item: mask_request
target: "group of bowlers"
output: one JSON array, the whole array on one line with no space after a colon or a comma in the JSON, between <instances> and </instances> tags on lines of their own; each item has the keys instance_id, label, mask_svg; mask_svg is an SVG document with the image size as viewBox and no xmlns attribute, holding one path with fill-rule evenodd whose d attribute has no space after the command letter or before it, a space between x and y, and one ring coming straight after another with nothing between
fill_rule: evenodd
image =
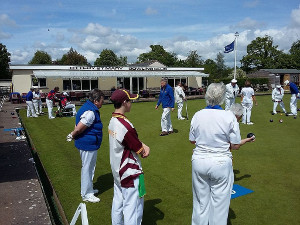
<instances>
[{"instance_id":1,"label":"group of bowlers","mask_svg":"<svg viewBox=\"0 0 300 225\"><path fill-rule=\"evenodd\" d=\"M218 84L214 83L209 86L205 95L207 107L197 112L192 118L189 139L195 147L193 151L192 164L193 198L193 206L192 225L227 224L227 220L233 181L232 159L231 150L239 149L241 145L254 141L255 136L241 139L239 127L239 121L250 124L251 109L254 101L257 105L251 84L247 82L241 93L243 105L228 101L232 95L236 97L238 93L238 88L236 84L236 80L232 80L230 85ZM110 163L114 181L114 192L111 213L112 225L140 225L143 217L144 197L146 193L143 171L140 158L147 158L150 153L150 148L140 140L134 126L125 115L131 111L132 100L138 99L138 95L131 94L127 89L117 89L112 93L111 100L114 105L114 110L108 126L110 157ZM78 150L82 161L81 176L81 196L84 201L95 203L100 201L100 198L95 196L99 191L93 187L93 180L97 158L97 151L101 146L103 135L103 126L99 111L104 101L104 94L98 89L93 89L89 94L89 98L79 110L76 116L75 127L67 136L67 141L75 140L75 146ZM162 136L173 134L173 128L171 123L170 114L174 109L174 97L173 90L167 83L167 79L162 79L159 99L155 107L157 110L161 103L163 110L161 120ZM185 96L179 83L175 90L175 94L183 100L176 103L183 103ZM222 110L221 105L225 102L226 107L230 104L230 109ZM231 95L227 93L229 89L233 90ZM183 119L178 112L178 120ZM181 104L178 109L182 109Z\"/></svg>"},{"instance_id":2,"label":"group of bowlers","mask_svg":"<svg viewBox=\"0 0 300 225\"><path fill-rule=\"evenodd\" d=\"M72 110L72 115L75 116L76 114L76 108L75 104L71 104L71 103L68 99L69 96L67 92L63 92L60 98L56 96L59 91L59 87L56 87L48 93L46 97L46 103L48 111L48 115L49 119L54 119L55 117L53 114L53 107L55 103L55 101L59 102L58 106L58 110L64 110L68 109ZM28 92L26 96L27 112L27 117L38 117L38 115L44 114L44 113L42 109L42 105L41 94L39 90L34 88L31 88L29 92Z\"/></svg>"},{"instance_id":3,"label":"group of bowlers","mask_svg":"<svg viewBox=\"0 0 300 225\"><path fill-rule=\"evenodd\" d=\"M114 105L114 110L108 126L110 159L110 163L114 181L114 192L111 213L112 225L140 225L142 221L144 204L144 196L146 192L144 179L144 175L139 154L143 158L147 158L150 153L150 148L138 138L137 132L133 125L125 115L131 111L132 104L132 100L137 99L138 95L131 94L128 90L122 89L117 89L112 93L111 100ZM221 108L220 104L225 100L225 85L222 84L215 87L220 91L214 92L215 86L209 85L206 95L208 112L203 116L195 114L191 122L191 126L189 138L191 143L195 145L193 157L193 162L200 160L210 152L201 148L208 145L201 143L203 138L199 133L199 128L204 129L201 133L207 133L207 140L212 139L211 143L222 145L216 146L212 150L222 151L216 154L221 161L223 166L216 172L221 173L232 170L230 149L237 149L242 145L253 140L253 138L241 139L238 125L238 121L241 117L243 113L241 107L231 107L231 111L220 110ZM83 201L95 203L99 202L100 198L94 195L100 191L93 188L93 180L97 158L97 151L101 146L103 135L103 125L100 116L99 110L102 106L104 99L103 93L98 89L94 89L89 93L89 98L86 102L79 110L76 116L75 128L67 136L67 141L75 140L75 146L78 150L82 161L81 176L81 196ZM218 199L221 204L215 208L214 220L227 221L228 210L233 179L233 172L231 171L229 179L225 189L224 189L222 180L222 187L215 189L216 197L210 198L211 193L206 193L204 201L210 204L211 199ZM197 167L193 166L193 213L192 224L208 224L208 221L212 214L207 211L204 212L198 207L201 203L198 196L204 194L197 191L202 189ZM174 102L168 101L166 95L172 93L166 80L162 78L160 97L155 108L163 103L163 112L161 124L163 132L169 133L173 131L171 126L168 124L170 113L174 107ZM220 128L226 130L227 134L217 139L214 138L211 129L205 130L210 126L203 126L202 122L214 124L213 120L218 122L214 125L216 129ZM221 189L226 190L226 195L220 193ZM217 116L207 120L205 116L209 117L213 115ZM223 121L221 126L217 125L221 118ZM212 96L217 93L220 95L216 97ZM216 224L210 220L209 224ZM169 103L171 107L166 107ZM201 217L205 214L205 218Z\"/></svg>"},{"instance_id":4,"label":"group of bowlers","mask_svg":"<svg viewBox=\"0 0 300 225\"><path fill-rule=\"evenodd\" d=\"M297 85L289 80L285 80L284 85L289 87L291 92L290 107L291 112L289 113L286 111L283 100L284 94L284 90L280 84L277 84L272 91L272 96L273 106L272 115L277 114L277 109L278 103L283 111L287 116L293 116L296 120L297 116L297 99L299 99L300 95ZM240 93L241 97L241 104L244 110L243 114L242 123L244 124L253 125L253 122L250 121L253 104L258 105L255 97L254 90L251 86L250 81L246 81L244 87L242 88ZM226 85L226 93L225 106L225 110L229 110L231 106L235 103L236 98L239 93L239 88L237 84L237 80L232 78L231 83Z\"/></svg>"}]
</instances>

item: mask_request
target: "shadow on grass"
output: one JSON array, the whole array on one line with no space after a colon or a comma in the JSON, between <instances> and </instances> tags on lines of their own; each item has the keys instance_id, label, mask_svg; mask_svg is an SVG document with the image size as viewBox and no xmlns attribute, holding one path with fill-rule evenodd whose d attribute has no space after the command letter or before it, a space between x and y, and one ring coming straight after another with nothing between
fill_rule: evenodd
<instances>
[{"instance_id":1,"label":"shadow on grass","mask_svg":"<svg viewBox=\"0 0 300 225\"><path fill-rule=\"evenodd\" d=\"M159 209L154 205L156 205L162 202L162 200L160 199L151 199L153 200L148 200L144 202L144 207L143 220L142 225L156 225L158 220L163 220L164 216L164 213Z\"/></svg>"},{"instance_id":2,"label":"shadow on grass","mask_svg":"<svg viewBox=\"0 0 300 225\"><path fill-rule=\"evenodd\" d=\"M234 211L230 208L229 209L229 213L227 223L227 225L232 225L231 220L236 219L236 215Z\"/></svg>"},{"instance_id":3,"label":"shadow on grass","mask_svg":"<svg viewBox=\"0 0 300 225\"><path fill-rule=\"evenodd\" d=\"M246 174L239 177L237 177L237 174L240 174L240 171L238 170L233 170L234 174L234 181L238 181L244 179L245 178L249 178L252 176L250 174Z\"/></svg>"},{"instance_id":4,"label":"shadow on grass","mask_svg":"<svg viewBox=\"0 0 300 225\"><path fill-rule=\"evenodd\" d=\"M99 190L99 194L101 194L110 189L113 188L114 183L113 178L113 177L112 173L109 173L102 175L98 177L96 183L94 184L94 188L98 189Z\"/></svg>"}]
</instances>

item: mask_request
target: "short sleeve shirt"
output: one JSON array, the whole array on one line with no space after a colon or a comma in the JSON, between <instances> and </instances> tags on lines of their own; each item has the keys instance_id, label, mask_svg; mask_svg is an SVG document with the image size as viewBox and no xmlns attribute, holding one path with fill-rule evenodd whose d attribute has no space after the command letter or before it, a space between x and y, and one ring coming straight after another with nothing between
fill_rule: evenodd
<instances>
[{"instance_id":1,"label":"short sleeve shirt","mask_svg":"<svg viewBox=\"0 0 300 225\"><path fill-rule=\"evenodd\" d=\"M196 146L193 151L193 155L192 159L205 157L226 156L232 158L232 155L230 151L230 143L235 144L240 144L241 140L239 125L235 116L231 111L227 111L216 109L204 109L197 112L192 119L191 124L189 136L189 141L196 141Z\"/></svg>"}]
</instances>

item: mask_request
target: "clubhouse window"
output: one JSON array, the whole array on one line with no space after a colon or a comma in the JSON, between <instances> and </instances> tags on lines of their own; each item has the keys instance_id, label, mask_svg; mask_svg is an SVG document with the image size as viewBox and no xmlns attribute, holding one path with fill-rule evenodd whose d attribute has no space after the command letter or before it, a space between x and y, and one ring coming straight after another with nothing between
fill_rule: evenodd
<instances>
[{"instance_id":1,"label":"clubhouse window","mask_svg":"<svg viewBox=\"0 0 300 225\"><path fill-rule=\"evenodd\" d=\"M68 79L64 80L63 81L63 90L76 91L76 90L87 91L94 89L94 88L98 88L98 80L96 79L91 79L93 80L87 79Z\"/></svg>"}]
</instances>

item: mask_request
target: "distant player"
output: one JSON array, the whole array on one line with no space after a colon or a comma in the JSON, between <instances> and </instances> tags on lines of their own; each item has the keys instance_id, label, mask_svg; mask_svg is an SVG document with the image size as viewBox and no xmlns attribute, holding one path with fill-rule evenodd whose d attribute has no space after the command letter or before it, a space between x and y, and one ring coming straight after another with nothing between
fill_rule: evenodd
<instances>
[{"instance_id":1,"label":"distant player","mask_svg":"<svg viewBox=\"0 0 300 225\"><path fill-rule=\"evenodd\" d=\"M112 225L140 225L142 221L143 213L145 191L144 180L144 173L142 169L141 162L139 155L144 158L149 156L150 148L140 141L137 133L133 125L124 114L131 111L131 100L136 98L139 96L128 93L130 92L123 89L119 89L114 91L111 97L111 100L114 104L115 111L113 113L108 127L110 152L110 161L112 172L114 179L114 194L111 213Z\"/></svg>"},{"instance_id":2,"label":"distant player","mask_svg":"<svg viewBox=\"0 0 300 225\"><path fill-rule=\"evenodd\" d=\"M299 91L297 85L295 83L291 82L288 80L287 79L284 83L285 85L290 87L291 95L290 106L291 114L288 115L293 115L296 120L297 117L297 96L299 99L300 95L299 97Z\"/></svg>"},{"instance_id":3,"label":"distant player","mask_svg":"<svg viewBox=\"0 0 300 225\"><path fill-rule=\"evenodd\" d=\"M242 123L244 124L253 125L253 122L251 122L251 113L253 105L253 103L254 101L256 106L257 104L257 102L254 94L254 90L251 86L251 82L247 80L246 82L245 80L245 86L241 91L241 103L244 109L244 111L242 119Z\"/></svg>"},{"instance_id":4,"label":"distant player","mask_svg":"<svg viewBox=\"0 0 300 225\"><path fill-rule=\"evenodd\" d=\"M186 100L185 93L184 93L182 84L178 81L177 86L175 88L174 93L175 101L177 105L178 109L178 120L183 120L186 119L182 117L182 115L183 101L185 101Z\"/></svg>"},{"instance_id":5,"label":"distant player","mask_svg":"<svg viewBox=\"0 0 300 225\"><path fill-rule=\"evenodd\" d=\"M235 103L235 99L237 96L239 92L239 88L237 84L237 80L232 78L231 83L230 83L226 85L226 92L225 97L226 95L225 104L225 110L229 110L231 106Z\"/></svg>"},{"instance_id":6,"label":"distant player","mask_svg":"<svg viewBox=\"0 0 300 225\"><path fill-rule=\"evenodd\" d=\"M63 93L61 97L61 104L64 109L72 109L72 113L74 117L75 116L77 112L76 113L76 108L75 104L71 104L70 100L69 102L67 97L69 96L68 93L64 92Z\"/></svg>"},{"instance_id":7,"label":"distant player","mask_svg":"<svg viewBox=\"0 0 300 225\"><path fill-rule=\"evenodd\" d=\"M286 114L286 112L285 107L283 102L284 90L281 86L282 85L275 85L277 86L273 89L272 94L272 101L274 102L273 106L273 110L272 115L277 114L276 109L278 104L278 102L280 106L285 114Z\"/></svg>"}]
</instances>

